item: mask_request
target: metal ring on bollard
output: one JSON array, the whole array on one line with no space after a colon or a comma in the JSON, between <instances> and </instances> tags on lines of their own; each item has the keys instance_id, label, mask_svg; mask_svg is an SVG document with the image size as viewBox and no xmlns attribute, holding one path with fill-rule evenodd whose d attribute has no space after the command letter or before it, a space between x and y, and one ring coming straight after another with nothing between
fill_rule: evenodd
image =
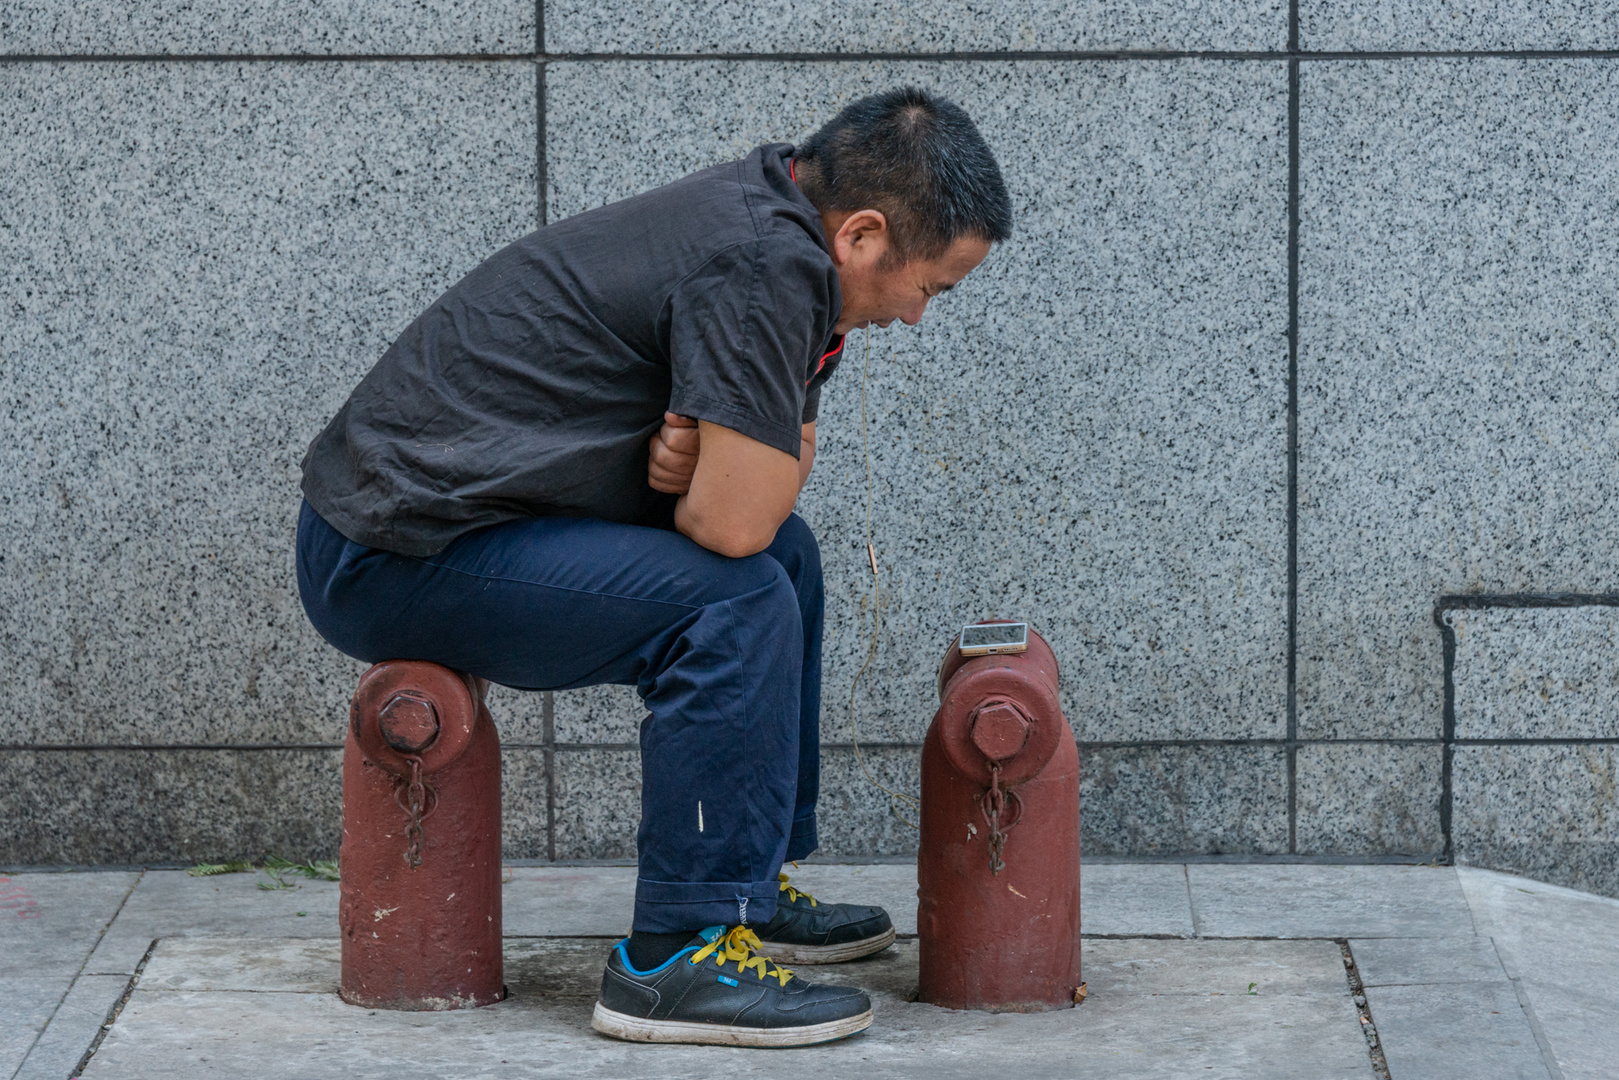
<instances>
[{"instance_id":1,"label":"metal ring on bollard","mask_svg":"<svg viewBox=\"0 0 1619 1080\"><path fill-rule=\"evenodd\" d=\"M989 763L972 739L971 726L980 705L992 702L1015 702L1031 724L1024 746L1000 763L1002 785L1014 785L1037 774L1055 752L1064 724L1058 698L1046 680L1017 657L993 656L970 659L947 684L938 717L942 747L953 766L962 774L988 787L993 779Z\"/></svg>"},{"instance_id":2,"label":"metal ring on bollard","mask_svg":"<svg viewBox=\"0 0 1619 1080\"><path fill-rule=\"evenodd\" d=\"M971 732L975 712L982 706L994 702L1015 702L1029 725L1028 737L1021 749L1001 761L1001 784L1017 784L1039 772L1055 751L1062 729L1067 727L1059 705L1057 659L1047 643L1031 627L1027 652L964 658L953 640L941 662L939 689L941 706L938 718L942 745L951 764L961 773L987 787L991 782L991 766L975 743ZM983 622L1006 622L998 619Z\"/></svg>"},{"instance_id":3,"label":"metal ring on bollard","mask_svg":"<svg viewBox=\"0 0 1619 1080\"><path fill-rule=\"evenodd\" d=\"M467 748L482 705L471 679L438 664L423 661L395 660L376 664L362 676L351 704L351 726L364 757L393 774L404 777L410 773L410 756L389 745L381 728L380 713L392 701L403 698L430 703L437 720L437 732L417 754L421 773L430 774L451 763Z\"/></svg>"}]
</instances>

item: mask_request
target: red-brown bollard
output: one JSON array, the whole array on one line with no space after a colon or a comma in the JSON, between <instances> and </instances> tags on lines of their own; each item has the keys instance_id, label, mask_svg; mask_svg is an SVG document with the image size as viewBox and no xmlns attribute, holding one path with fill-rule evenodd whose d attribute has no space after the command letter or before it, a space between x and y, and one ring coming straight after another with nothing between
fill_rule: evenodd
<instances>
[{"instance_id":1,"label":"red-brown bollard","mask_svg":"<svg viewBox=\"0 0 1619 1080\"><path fill-rule=\"evenodd\" d=\"M940 670L941 704L927 735L922 755L921 831L918 867L919 995L922 1001L951 1008L1026 1012L1072 1007L1081 998L1079 780L1077 746L1058 699L1056 658L1047 644L1031 629L1026 653L963 658L953 643Z\"/></svg>"},{"instance_id":2,"label":"red-brown bollard","mask_svg":"<svg viewBox=\"0 0 1619 1080\"><path fill-rule=\"evenodd\" d=\"M374 1008L420 1011L466 1008L494 1003L504 997L502 950L500 764L498 735L483 699L483 682L426 661L390 661L375 665L362 676L353 701L344 757L343 832L340 856L341 997L349 1003Z\"/></svg>"}]
</instances>

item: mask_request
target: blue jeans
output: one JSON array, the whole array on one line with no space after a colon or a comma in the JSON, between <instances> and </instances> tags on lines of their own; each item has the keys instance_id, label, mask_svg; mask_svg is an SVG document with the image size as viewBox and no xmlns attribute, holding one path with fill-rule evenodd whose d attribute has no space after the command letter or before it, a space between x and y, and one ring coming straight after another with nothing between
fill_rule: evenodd
<instances>
[{"instance_id":1,"label":"blue jeans","mask_svg":"<svg viewBox=\"0 0 1619 1080\"><path fill-rule=\"evenodd\" d=\"M314 628L334 647L366 663L398 658L428 660L520 690L559 690L608 683L635 685L649 712L639 728L643 773L635 931L673 932L741 922L764 923L774 915L781 863L808 855L817 846L815 809L819 776L819 711L823 592L819 550L810 529L796 514L787 518L767 551L737 560L720 556L674 532L587 519L536 518L479 529L429 558L410 557L357 544L339 534L305 502L297 531L297 568L301 599Z\"/></svg>"}]
</instances>

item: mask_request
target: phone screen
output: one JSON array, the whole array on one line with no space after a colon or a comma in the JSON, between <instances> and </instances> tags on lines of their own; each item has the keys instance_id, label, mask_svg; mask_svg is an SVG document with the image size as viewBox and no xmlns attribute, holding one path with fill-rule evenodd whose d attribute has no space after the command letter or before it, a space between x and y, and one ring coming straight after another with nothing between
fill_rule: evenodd
<instances>
[{"instance_id":1,"label":"phone screen","mask_svg":"<svg viewBox=\"0 0 1619 1080\"><path fill-rule=\"evenodd\" d=\"M996 651L1019 651L1027 647L1028 627L1026 623L1005 623L1001 624L977 624L964 627L960 636L960 650L964 655L980 654Z\"/></svg>"}]
</instances>

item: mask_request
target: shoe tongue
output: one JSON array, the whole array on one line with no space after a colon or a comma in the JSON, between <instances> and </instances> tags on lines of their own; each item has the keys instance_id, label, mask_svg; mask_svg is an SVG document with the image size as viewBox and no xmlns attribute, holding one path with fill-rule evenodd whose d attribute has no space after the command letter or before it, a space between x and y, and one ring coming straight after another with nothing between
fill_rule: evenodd
<instances>
[{"instance_id":1,"label":"shoe tongue","mask_svg":"<svg viewBox=\"0 0 1619 1080\"><path fill-rule=\"evenodd\" d=\"M705 944L712 944L727 933L728 927L721 925L704 928L696 935L701 938Z\"/></svg>"}]
</instances>

